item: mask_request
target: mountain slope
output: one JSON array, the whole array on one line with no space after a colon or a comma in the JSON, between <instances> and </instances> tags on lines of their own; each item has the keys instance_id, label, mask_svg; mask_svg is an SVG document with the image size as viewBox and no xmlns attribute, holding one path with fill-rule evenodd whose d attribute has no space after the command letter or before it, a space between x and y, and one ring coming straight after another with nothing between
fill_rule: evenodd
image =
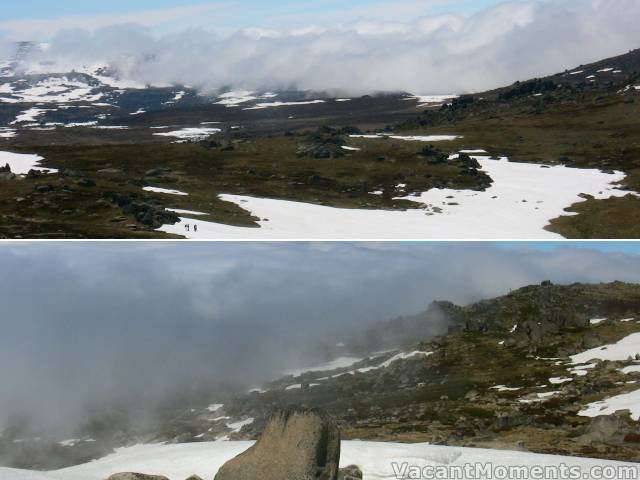
<instances>
[{"instance_id":1,"label":"mountain slope","mask_svg":"<svg viewBox=\"0 0 640 480\"><path fill-rule=\"evenodd\" d=\"M465 143L471 142L486 149L496 155L507 155L511 160L566 165L574 167L624 171L628 175L622 186L638 191L640 184L640 49L628 53L543 78L519 82L511 86L461 97L440 108L428 108L418 117L399 126L398 132L417 134L434 134L454 130L465 137ZM589 199L566 210L580 215L562 217L552 221L548 229L571 238L640 238L640 198L634 195L602 200Z\"/></svg>"},{"instance_id":2,"label":"mountain slope","mask_svg":"<svg viewBox=\"0 0 640 480\"><path fill-rule=\"evenodd\" d=\"M344 438L352 439L525 450L532 452L631 461L640 461L640 320L640 285L626 283L555 285L548 283L525 287L500 297L462 306L437 301L420 315L396 319L343 340L334 352L341 357L315 368L303 368L245 393L222 391L203 400L202 404L185 402L165 411L154 423L134 428L126 416L98 415L70 441L53 444L26 438L20 430L6 431L0 439L0 452L5 452L4 464L24 468L58 468L103 456L113 448L141 443L175 443L254 439L260 434L267 418L274 409L295 406L322 407L339 419ZM386 342L387 351L375 351L382 337ZM430 329L433 320L440 324L437 330ZM397 336L397 327L405 330Z\"/></svg>"}]
</instances>

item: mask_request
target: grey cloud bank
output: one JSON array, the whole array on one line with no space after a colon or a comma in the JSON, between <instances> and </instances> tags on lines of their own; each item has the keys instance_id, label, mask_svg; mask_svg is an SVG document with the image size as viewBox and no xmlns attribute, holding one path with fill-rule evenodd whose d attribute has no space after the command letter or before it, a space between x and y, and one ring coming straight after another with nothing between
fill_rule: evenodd
<instances>
[{"instance_id":1,"label":"grey cloud bank","mask_svg":"<svg viewBox=\"0 0 640 480\"><path fill-rule=\"evenodd\" d=\"M0 332L0 425L22 414L43 427L75 426L95 407L112 404L143 406L148 412L168 398L223 384L245 388L292 368L322 360L313 348L318 341L333 344L377 321L423 310L434 299L446 299L462 304L505 293L511 289L548 279L558 282L640 281L640 256L569 248L546 251L502 248L489 244L227 244L190 244L190 248L171 243L143 244L118 243L116 244L4 244L0 250Z\"/></svg>"},{"instance_id":2,"label":"grey cloud bank","mask_svg":"<svg viewBox=\"0 0 640 480\"><path fill-rule=\"evenodd\" d=\"M78 29L61 31L53 38L51 47L39 60L54 61L57 66L84 65L107 62L116 67L122 77L152 84L187 84L208 93L224 87L259 89L337 90L355 94L388 91L406 91L421 94L480 91L536 76L549 74L640 47L640 35L636 20L640 17L640 3L635 0L524 0L506 2L486 9L469 17L450 15L424 17L408 22L361 21L328 27L313 25L295 30L256 28L241 30L229 36L220 36L200 28L157 36L144 27L131 24L115 26L89 31Z\"/></svg>"}]
</instances>

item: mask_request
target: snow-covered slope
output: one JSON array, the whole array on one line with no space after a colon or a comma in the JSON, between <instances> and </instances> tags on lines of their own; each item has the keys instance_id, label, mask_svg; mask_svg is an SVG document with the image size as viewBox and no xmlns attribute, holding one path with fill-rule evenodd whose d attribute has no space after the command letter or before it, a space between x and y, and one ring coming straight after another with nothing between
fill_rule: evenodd
<instances>
[{"instance_id":1,"label":"snow-covered slope","mask_svg":"<svg viewBox=\"0 0 640 480\"><path fill-rule=\"evenodd\" d=\"M341 466L356 464L362 468L365 480L389 480L399 478L396 473L411 466L422 468L442 468L463 467L467 464L474 465L491 463L495 472L500 467L531 467L540 466L547 467L564 465L577 468L585 475L578 478L598 478L590 475L591 469L606 467L624 467L639 469L639 465L598 460L533 454L521 452L435 446L424 444L405 444L374 442L344 441L342 445ZM205 479L212 479L222 464L252 446L252 442L215 442L169 445L142 445L119 450L114 454L97 461L57 471L45 473L0 468L0 479L5 480L103 480L113 473L131 471L168 476L172 480L183 480L194 473Z\"/></svg>"},{"instance_id":2,"label":"snow-covered slope","mask_svg":"<svg viewBox=\"0 0 640 480\"><path fill-rule=\"evenodd\" d=\"M484 192L433 189L418 196L404 198L422 204L422 208L404 211L349 209L343 209L299 202L234 195L222 195L220 199L234 203L264 221L259 222L262 228L243 228L183 218L183 223L198 223L198 232L185 232L182 223L162 227L162 231L202 239L289 239L293 238L336 239L348 239L499 238L559 238L557 234L543 230L551 219L567 214L565 208L584 200L583 195L588 193L596 198L618 197L631 193L616 189L615 184L625 178L621 172L607 173L593 169L583 169L510 162L505 158L494 160L482 155L473 155L495 183Z\"/></svg>"}]
</instances>

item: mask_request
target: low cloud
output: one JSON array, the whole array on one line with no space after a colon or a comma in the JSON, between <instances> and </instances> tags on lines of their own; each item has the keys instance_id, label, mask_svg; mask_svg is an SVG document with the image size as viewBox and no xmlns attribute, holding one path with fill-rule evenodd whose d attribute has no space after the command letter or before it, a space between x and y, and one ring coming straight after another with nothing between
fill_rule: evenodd
<instances>
[{"instance_id":1,"label":"low cloud","mask_svg":"<svg viewBox=\"0 0 640 480\"><path fill-rule=\"evenodd\" d=\"M415 93L462 93L498 87L515 81L557 72L584 63L623 53L640 45L640 30L636 27L640 14L640 2L633 0L524 0L503 2L468 17L457 15L425 16L409 21L384 21L355 15L351 20L329 26L322 22L284 29L260 25L223 36L200 28L159 35L142 26L128 24L92 30L75 29L61 31L52 40L51 49L31 62L46 61L62 66L108 63L117 68L121 76L150 84L187 84L209 93L225 87L272 90L284 89L317 90L338 90L353 94L386 91L407 91Z\"/></svg>"},{"instance_id":2,"label":"low cloud","mask_svg":"<svg viewBox=\"0 0 640 480\"><path fill-rule=\"evenodd\" d=\"M95 405L123 404L142 405L149 411L166 399L191 390L212 388L223 383L244 388L275 377L286 370L322 360L313 350L318 341L333 344L380 321L424 310L432 300L450 300L462 305L547 279L559 282L640 281L640 256L567 247L549 251L501 248L491 244L380 244L326 243L298 244L228 243L179 245L171 243L141 244L122 243L48 244L4 244L0 250L0 303L2 310L0 321L0 425L23 414L42 428L77 425Z\"/></svg>"}]
</instances>

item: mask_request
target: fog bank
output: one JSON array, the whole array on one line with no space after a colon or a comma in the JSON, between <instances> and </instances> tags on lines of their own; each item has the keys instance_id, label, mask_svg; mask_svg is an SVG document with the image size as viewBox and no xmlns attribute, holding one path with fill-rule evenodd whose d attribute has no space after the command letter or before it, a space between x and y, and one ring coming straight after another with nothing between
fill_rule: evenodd
<instances>
[{"instance_id":1,"label":"fog bank","mask_svg":"<svg viewBox=\"0 0 640 480\"><path fill-rule=\"evenodd\" d=\"M124 243L65 243L5 244L0 247L0 332L0 425L23 414L44 428L76 425L96 406L114 404L142 405L149 410L170 396L223 383L247 388L292 368L322 360L314 347L320 343L334 345L354 330L361 331L373 323L424 310L432 300L449 300L462 305L547 279L560 282L640 281L640 256L569 248L546 251L502 248L493 244L393 244L191 243L186 249L183 243Z\"/></svg>"},{"instance_id":2,"label":"fog bank","mask_svg":"<svg viewBox=\"0 0 640 480\"><path fill-rule=\"evenodd\" d=\"M109 64L124 78L155 85L186 84L210 93L224 87L264 90L337 90L352 94L392 91L406 91L418 94L459 93L484 90L537 76L550 74L640 47L640 30L636 27L640 12L640 2L633 0L522 0L504 2L467 17L452 14L417 18L407 22L358 21L330 26L310 23L306 28L284 29L263 28L259 25L224 36L215 33L217 25L212 25L211 30L193 29L159 35L148 28L136 24L118 25L83 31L83 26L58 32L47 51L29 60L32 71L55 68L63 72L74 67Z\"/></svg>"}]
</instances>

